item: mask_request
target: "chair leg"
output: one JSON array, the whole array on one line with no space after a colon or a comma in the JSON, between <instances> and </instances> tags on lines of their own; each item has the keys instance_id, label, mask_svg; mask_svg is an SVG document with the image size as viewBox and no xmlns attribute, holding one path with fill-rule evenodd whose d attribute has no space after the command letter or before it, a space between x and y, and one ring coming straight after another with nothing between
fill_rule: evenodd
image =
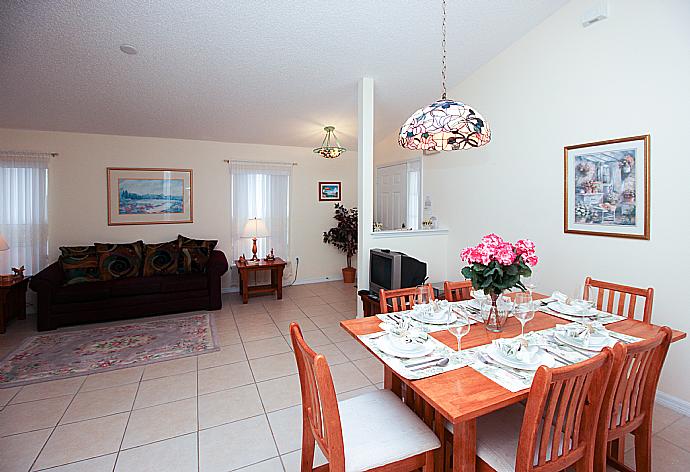
<instances>
[{"instance_id":1,"label":"chair leg","mask_svg":"<svg viewBox=\"0 0 690 472\"><path fill-rule=\"evenodd\" d=\"M315 445L315 439L309 426L304 420L303 424L302 437L301 464L301 472L312 472L314 459Z\"/></svg>"},{"instance_id":2,"label":"chair leg","mask_svg":"<svg viewBox=\"0 0 690 472\"><path fill-rule=\"evenodd\" d=\"M431 451L427 451L425 454L425 463L423 468L423 472L434 472L434 456L435 452L436 451L432 450Z\"/></svg>"},{"instance_id":3,"label":"chair leg","mask_svg":"<svg viewBox=\"0 0 690 472\"><path fill-rule=\"evenodd\" d=\"M636 472L651 472L651 439L652 435L651 430L651 421L646 421L634 432L635 444L635 450Z\"/></svg>"}]
</instances>

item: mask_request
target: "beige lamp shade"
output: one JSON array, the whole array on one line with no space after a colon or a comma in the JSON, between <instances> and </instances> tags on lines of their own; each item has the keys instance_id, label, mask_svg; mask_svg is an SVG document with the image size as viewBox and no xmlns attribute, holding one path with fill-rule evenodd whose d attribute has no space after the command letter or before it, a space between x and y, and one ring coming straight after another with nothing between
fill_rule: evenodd
<instances>
[{"instance_id":1,"label":"beige lamp shade","mask_svg":"<svg viewBox=\"0 0 690 472\"><path fill-rule=\"evenodd\" d=\"M9 246L6 240L3 236L4 235L0 234L0 251L4 251L9 250Z\"/></svg>"},{"instance_id":2,"label":"beige lamp shade","mask_svg":"<svg viewBox=\"0 0 690 472\"><path fill-rule=\"evenodd\" d=\"M248 220L243 229L241 237L246 238L260 238L267 237L270 235L267 227L263 219L259 218L253 218Z\"/></svg>"}]
</instances>

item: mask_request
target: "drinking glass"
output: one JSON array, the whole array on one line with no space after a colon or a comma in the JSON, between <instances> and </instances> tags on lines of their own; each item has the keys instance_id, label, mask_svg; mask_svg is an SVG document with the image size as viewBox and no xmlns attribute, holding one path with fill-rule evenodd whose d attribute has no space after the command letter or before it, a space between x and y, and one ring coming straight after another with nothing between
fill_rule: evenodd
<instances>
[{"instance_id":1,"label":"drinking glass","mask_svg":"<svg viewBox=\"0 0 690 472\"><path fill-rule=\"evenodd\" d=\"M515 295L514 304L514 309L513 314L521 324L521 338L524 338L524 328L526 323L534 318L534 308L531 293L524 292L520 292Z\"/></svg>"},{"instance_id":2,"label":"drinking glass","mask_svg":"<svg viewBox=\"0 0 690 472\"><path fill-rule=\"evenodd\" d=\"M462 351L461 350L461 340L470 330L470 321L465 314L456 312L457 318L456 322L447 324L447 330L457 338L458 348L458 352Z\"/></svg>"},{"instance_id":3,"label":"drinking glass","mask_svg":"<svg viewBox=\"0 0 690 472\"><path fill-rule=\"evenodd\" d=\"M537 286L537 281L535 276L533 272L530 277L523 279L523 283L527 291L532 296Z\"/></svg>"},{"instance_id":4,"label":"drinking glass","mask_svg":"<svg viewBox=\"0 0 690 472\"><path fill-rule=\"evenodd\" d=\"M418 307L418 313L421 313L422 319L426 320L429 308L430 298L428 287L425 285L420 285L416 287L415 305L419 306Z\"/></svg>"}]
</instances>

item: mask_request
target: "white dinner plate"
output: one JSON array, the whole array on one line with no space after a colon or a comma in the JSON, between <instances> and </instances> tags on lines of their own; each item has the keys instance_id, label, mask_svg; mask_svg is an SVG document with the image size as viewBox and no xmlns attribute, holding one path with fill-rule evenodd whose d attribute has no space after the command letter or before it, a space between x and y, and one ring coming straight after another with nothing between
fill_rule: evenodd
<instances>
[{"instance_id":1,"label":"white dinner plate","mask_svg":"<svg viewBox=\"0 0 690 472\"><path fill-rule=\"evenodd\" d=\"M434 346L432 342L427 341L423 343L415 343L418 347L413 350L402 350L395 346L391 341L389 335L384 335L377 340L377 347L385 353L395 357L404 358L416 358L426 356L434 351Z\"/></svg>"},{"instance_id":2,"label":"white dinner plate","mask_svg":"<svg viewBox=\"0 0 690 472\"><path fill-rule=\"evenodd\" d=\"M593 343L593 341L586 345L581 341L577 338L571 337L557 331L554 336L557 340L576 348L594 352L599 352L605 347L610 345L611 337L601 337L602 341Z\"/></svg>"},{"instance_id":3,"label":"white dinner plate","mask_svg":"<svg viewBox=\"0 0 690 472\"><path fill-rule=\"evenodd\" d=\"M547 307L552 310L566 315L578 317L590 317L596 315L597 311L593 308L586 313L580 313L575 307L562 303L558 301L554 301L547 304Z\"/></svg>"},{"instance_id":4,"label":"white dinner plate","mask_svg":"<svg viewBox=\"0 0 690 472\"><path fill-rule=\"evenodd\" d=\"M457 321L457 316L449 310L447 310L442 318L437 318L435 319L424 314L420 312L410 311L410 317L415 320L422 323L428 324L441 325L451 323Z\"/></svg>"},{"instance_id":5,"label":"white dinner plate","mask_svg":"<svg viewBox=\"0 0 690 472\"><path fill-rule=\"evenodd\" d=\"M495 361L506 366L522 370L528 370L532 371L536 370L539 366L544 365L548 367L555 367L555 358L540 348L535 358L535 361L531 363L520 361L515 358L510 358L504 355L493 345L489 345L486 350L486 353Z\"/></svg>"}]
</instances>

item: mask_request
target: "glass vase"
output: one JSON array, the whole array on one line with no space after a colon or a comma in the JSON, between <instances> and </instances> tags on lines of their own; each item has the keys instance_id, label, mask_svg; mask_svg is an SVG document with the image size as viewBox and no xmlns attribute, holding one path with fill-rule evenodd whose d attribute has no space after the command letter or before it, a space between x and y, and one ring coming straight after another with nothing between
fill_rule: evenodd
<instances>
[{"instance_id":1,"label":"glass vase","mask_svg":"<svg viewBox=\"0 0 690 472\"><path fill-rule=\"evenodd\" d=\"M491 332L502 332L507 319L510 313L511 304L508 298L499 293L495 293L491 292L490 297L483 300L481 306L481 315L487 330Z\"/></svg>"}]
</instances>

